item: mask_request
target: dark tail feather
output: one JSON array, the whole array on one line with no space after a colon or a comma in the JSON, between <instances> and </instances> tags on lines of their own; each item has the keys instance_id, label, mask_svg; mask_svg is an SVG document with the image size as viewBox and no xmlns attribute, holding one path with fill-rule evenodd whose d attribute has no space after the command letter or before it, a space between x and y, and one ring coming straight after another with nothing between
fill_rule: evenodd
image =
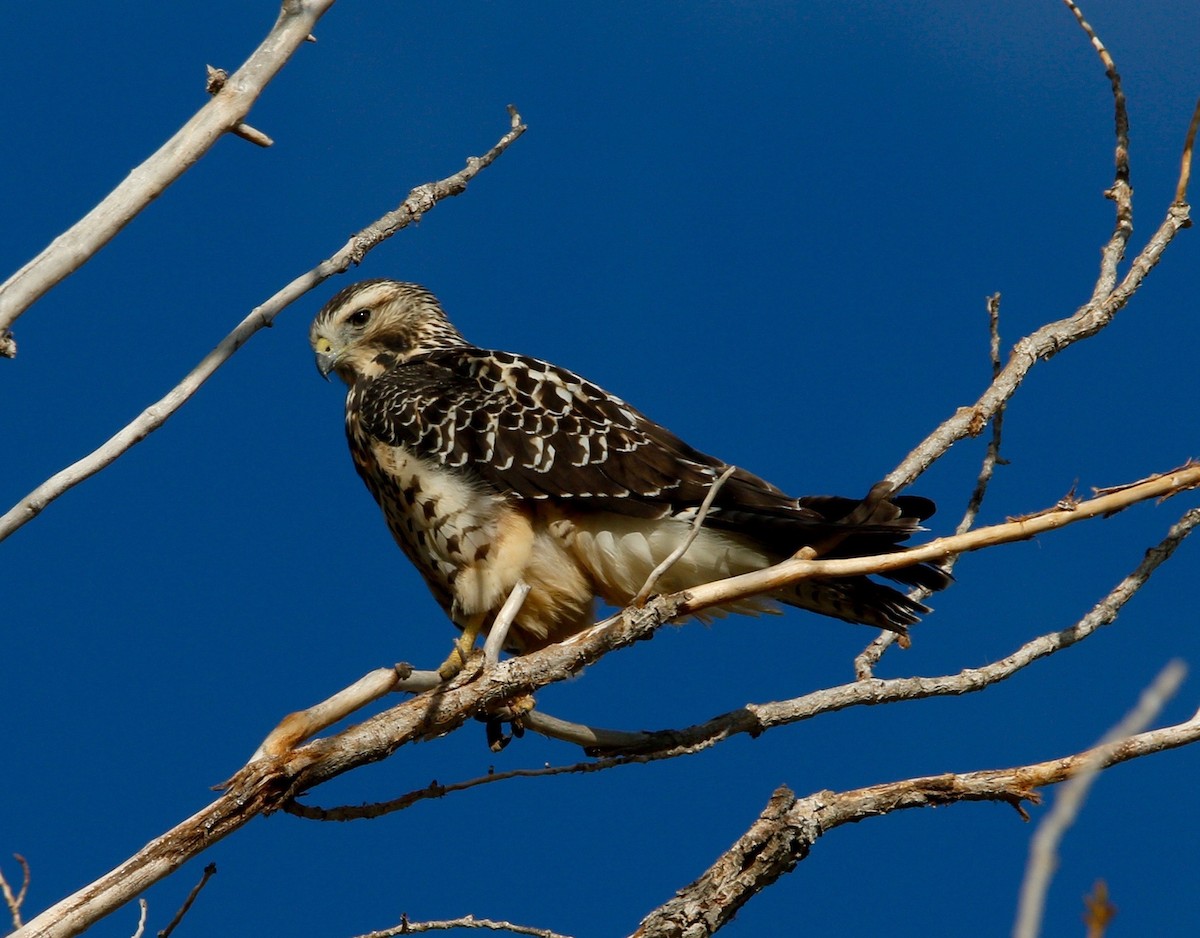
<instances>
[{"instance_id":1,"label":"dark tail feather","mask_svg":"<svg viewBox=\"0 0 1200 938\"><path fill-rule=\"evenodd\" d=\"M899 591L865 577L832 580L806 580L780 591L776 597L784 603L857 624L863 624L903 634L907 632L907 627L919 621L921 615L930 611L928 607L911 599Z\"/></svg>"},{"instance_id":2,"label":"dark tail feather","mask_svg":"<svg viewBox=\"0 0 1200 938\"><path fill-rule=\"evenodd\" d=\"M799 499L800 506L818 512L834 531L825 542L814 545L820 557L831 559L899 552L903 552L902 542L921 529L920 523L935 514L936 506L930 499L909 495L891 497L892 485L883 481L875 485L865 498L860 501L836 496L816 496ZM950 575L936 565L924 562L880 574L887 578L905 585L935 591L943 589L953 581Z\"/></svg>"},{"instance_id":3,"label":"dark tail feather","mask_svg":"<svg viewBox=\"0 0 1200 938\"><path fill-rule=\"evenodd\" d=\"M936 506L930 499L909 495L893 496L894 487L884 481L875 485L863 500L836 496L809 496L793 501L757 478L744 473L721 491L705 524L747 536L782 558L810 546L821 559L847 558L904 552L903 542L922 529L921 523L935 513ZM930 609L892 588L865 577L804 581L779 593L781 601L846 620L902 632ZM952 582L950 575L935 565L921 562L879 575L908 587L918 587L931 591L941 590Z\"/></svg>"},{"instance_id":4,"label":"dark tail feather","mask_svg":"<svg viewBox=\"0 0 1200 938\"><path fill-rule=\"evenodd\" d=\"M908 495L892 497L893 488L888 483L878 483L862 501L834 496L817 496L799 499L799 506L820 515L824 534L811 543L821 558L841 558L903 552L902 542L921 529L920 523L933 515L937 506L929 499ZM842 580L808 581L807 588L793 590L783 596L785 602L851 621L903 633L930 608L894 589L864 576ZM930 563L919 563L880 575L909 587L919 587L932 592L945 588L952 581L949 573Z\"/></svg>"}]
</instances>

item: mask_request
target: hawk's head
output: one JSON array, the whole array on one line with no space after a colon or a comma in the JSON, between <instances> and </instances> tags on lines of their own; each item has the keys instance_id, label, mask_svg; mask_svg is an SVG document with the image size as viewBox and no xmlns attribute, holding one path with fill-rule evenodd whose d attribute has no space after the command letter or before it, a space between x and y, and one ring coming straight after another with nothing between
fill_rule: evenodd
<instances>
[{"instance_id":1,"label":"hawk's head","mask_svg":"<svg viewBox=\"0 0 1200 938\"><path fill-rule=\"evenodd\" d=\"M450 322L434 296L420 285L376 278L356 283L337 293L317 314L310 330L310 341L315 352L318 369L324 377L334 370L350 386L360 379L376 377L394 365L429 351L468 345L466 341Z\"/></svg>"}]
</instances>

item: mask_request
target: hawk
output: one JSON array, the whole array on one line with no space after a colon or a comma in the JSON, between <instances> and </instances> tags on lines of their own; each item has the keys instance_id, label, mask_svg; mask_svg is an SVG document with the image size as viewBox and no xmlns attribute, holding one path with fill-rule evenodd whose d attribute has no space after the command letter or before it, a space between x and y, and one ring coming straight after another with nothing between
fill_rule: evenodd
<instances>
[{"instance_id":1,"label":"hawk","mask_svg":"<svg viewBox=\"0 0 1200 938\"><path fill-rule=\"evenodd\" d=\"M345 427L355 467L380 507L392 535L463 635L440 671L446 678L461 668L479 632L485 632L519 580L531 587L507 638L507 649L521 654L564 639L592 625L595 597L619 608L631 602L656 566L683 542L715 480L729 469L693 544L662 576L657 589L668 593L775 564L809 545L828 558L891 553L935 511L932 501L912 495L889 498L890 488L863 501L831 496L792 498L765 480L697 450L622 400L564 368L526 356L474 347L450 322L434 295L416 284L374 278L342 289L317 314L309 335L323 377L334 371L348 386ZM738 601L716 611L758 613L775 608L774 600L848 621L901 632L929 608L888 586L860 576L799 582L772 595ZM935 590L948 585L949 575L925 563L888 573L899 583Z\"/></svg>"}]
</instances>

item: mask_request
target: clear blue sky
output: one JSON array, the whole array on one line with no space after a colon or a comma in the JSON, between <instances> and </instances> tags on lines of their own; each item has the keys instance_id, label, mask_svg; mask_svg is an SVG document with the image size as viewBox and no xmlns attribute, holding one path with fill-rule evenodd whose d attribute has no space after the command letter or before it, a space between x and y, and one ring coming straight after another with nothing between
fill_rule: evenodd
<instances>
[{"instance_id":1,"label":"clear blue sky","mask_svg":"<svg viewBox=\"0 0 1200 938\"><path fill-rule=\"evenodd\" d=\"M971 403L988 381L985 295L1002 291L1005 345L1087 300L1111 222L1112 102L1099 60L1065 8L1052 0L981 3L338 4L258 103L250 120L278 142L267 152L227 138L109 246L19 320L20 358L0 363L0 510L103 440L171 386L249 310L425 181L449 174L500 136L515 102L531 130L469 190L371 254L356 275L412 279L429 285L472 341L549 358L595 379L701 447L800 493L861 494L954 408ZM34 866L28 914L78 888L208 801L280 716L396 659L434 665L454 633L390 539L344 450L341 388L318 380L305 337L311 316L345 277L284 312L275 329L259 334L166 427L0 546L4 598L0 658L6 756L0 778L0 865L16 850ZM509 781L369 823L324 825L282 816L259 819L149 894L152 927L161 929L209 860L221 869L183 927L188 934L352 935L398 922L475 913L587 936L623 934L700 872L752 822L777 784L805 792L1047 759L1092 744L1172 655L1200 667L1195 588L1200 546L1191 542L1104 634L979 695L843 713L672 762L581 777ZM236 68L272 25L274 4L22 4L3 13L0 269L7 276L95 203L203 102L204 64ZM1105 334L1037 367L1008 414L1003 467L982 513L988 522L1051 505L1077 482L1081 493L1178 465L1196 450L1199 242L1184 231L1133 303ZM798 870L742 910L728 935L840 934L1007 934L1032 830L1006 806L963 805L871 820L826 836ZM542 709L565 718L633 729L687 725L747 702L786 698L846 680L869 631L793 612L783 617L673 628L538 696ZM1160 537L1195 495L964 560L910 649L888 657L883 674L941 674L985 663L1084 614ZM1105 877L1121 914L1111 935L1196 933L1199 749L1156 756L1106 774L1065 844L1045 933L1080 934L1081 896ZM1085 10L1116 57L1130 102L1137 247L1170 202L1184 132L1200 85L1200 6L1186 0L1136 6L1107 0ZM406 750L308 796L322 805L386 799L429 783L580 758L565 744L529 737L493 757L478 729ZM962 442L913 488L942 505L933 532L952 529L973 483L983 444ZM1200 701L1194 674L1161 722L1183 720ZM131 935L137 910L129 907L95 928L94 935Z\"/></svg>"}]
</instances>

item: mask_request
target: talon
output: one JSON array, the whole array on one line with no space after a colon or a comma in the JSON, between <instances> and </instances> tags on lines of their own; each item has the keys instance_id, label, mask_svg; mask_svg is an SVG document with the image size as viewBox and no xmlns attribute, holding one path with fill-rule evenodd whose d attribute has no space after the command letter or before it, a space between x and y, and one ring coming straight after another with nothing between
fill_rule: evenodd
<instances>
[{"instance_id":1,"label":"talon","mask_svg":"<svg viewBox=\"0 0 1200 938\"><path fill-rule=\"evenodd\" d=\"M504 720L496 717L485 718L485 731L489 748L493 753L497 753L504 749L511 741L513 735L506 735L503 731Z\"/></svg>"},{"instance_id":2,"label":"talon","mask_svg":"<svg viewBox=\"0 0 1200 938\"><path fill-rule=\"evenodd\" d=\"M509 744L513 738L522 738L525 732L524 717L536 707L536 700L531 694L522 694L494 708L486 714L481 714L477 718L484 722L488 745L492 752L499 752ZM507 724L512 731L506 735L503 728Z\"/></svg>"}]
</instances>

